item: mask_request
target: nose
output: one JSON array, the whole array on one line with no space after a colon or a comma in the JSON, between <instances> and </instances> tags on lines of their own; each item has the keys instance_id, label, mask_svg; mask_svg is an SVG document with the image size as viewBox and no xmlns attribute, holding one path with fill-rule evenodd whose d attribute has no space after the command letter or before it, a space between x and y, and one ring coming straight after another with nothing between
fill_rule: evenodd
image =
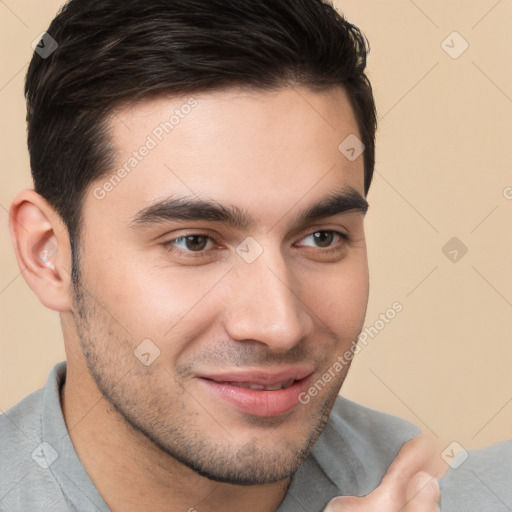
<instances>
[{"instance_id":1,"label":"nose","mask_svg":"<svg viewBox=\"0 0 512 512\"><path fill-rule=\"evenodd\" d=\"M232 278L228 301L224 310L224 326L231 338L238 341L251 340L263 343L276 352L287 352L312 332L314 324L311 311L301 298L302 287L288 267L280 254L273 257L266 252L255 261L249 264L241 260L237 262Z\"/></svg>"}]
</instances>

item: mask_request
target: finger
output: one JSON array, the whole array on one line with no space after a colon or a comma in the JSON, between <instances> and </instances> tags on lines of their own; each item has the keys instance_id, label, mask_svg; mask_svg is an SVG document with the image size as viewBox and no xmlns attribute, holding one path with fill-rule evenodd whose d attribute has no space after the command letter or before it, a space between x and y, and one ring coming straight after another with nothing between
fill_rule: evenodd
<instances>
[{"instance_id":1,"label":"finger","mask_svg":"<svg viewBox=\"0 0 512 512\"><path fill-rule=\"evenodd\" d=\"M430 449L432 457L428 460L428 452L426 453L427 457L427 461L420 470L426 471L426 472L436 476L437 479L440 479L446 472L448 468L450 468L449 464L447 463L441 455L446 447L441 443L439 439L435 439L431 436L427 437L423 434L427 442L430 440L431 447Z\"/></svg>"},{"instance_id":2,"label":"finger","mask_svg":"<svg viewBox=\"0 0 512 512\"><path fill-rule=\"evenodd\" d=\"M372 509L381 512L405 512L405 508L409 505L416 507L410 512L432 512L436 510L439 497L439 487L435 478L422 469L429 466L437 452L430 438L424 435L420 435L416 438L405 443L383 478L380 486L367 496L359 498L353 497L337 497L330 502L324 512L367 512Z\"/></svg>"},{"instance_id":3,"label":"finger","mask_svg":"<svg viewBox=\"0 0 512 512\"><path fill-rule=\"evenodd\" d=\"M432 439L422 434L412 440L405 443L395 459L385 474L380 488L385 487L389 493L389 486L397 493L405 496L410 479L418 472L426 470L431 465L432 461L436 456L436 452Z\"/></svg>"},{"instance_id":4,"label":"finger","mask_svg":"<svg viewBox=\"0 0 512 512\"><path fill-rule=\"evenodd\" d=\"M365 498L347 497L337 497L330 501L326 508L325 507L324 512L365 512L371 504L367 503L370 497Z\"/></svg>"},{"instance_id":5,"label":"finger","mask_svg":"<svg viewBox=\"0 0 512 512\"><path fill-rule=\"evenodd\" d=\"M423 471L414 475L410 480L407 490L407 504L403 512L437 512L439 509L438 505L440 498L440 490L437 478Z\"/></svg>"},{"instance_id":6,"label":"finger","mask_svg":"<svg viewBox=\"0 0 512 512\"><path fill-rule=\"evenodd\" d=\"M407 488L407 494L402 496L395 496L390 490L394 483L389 479L385 487L379 487L378 490L383 492L374 492L364 497L338 497L330 501L324 512L439 512L438 504L440 497L440 492L437 479L431 475L425 472L419 472L410 478Z\"/></svg>"}]
</instances>

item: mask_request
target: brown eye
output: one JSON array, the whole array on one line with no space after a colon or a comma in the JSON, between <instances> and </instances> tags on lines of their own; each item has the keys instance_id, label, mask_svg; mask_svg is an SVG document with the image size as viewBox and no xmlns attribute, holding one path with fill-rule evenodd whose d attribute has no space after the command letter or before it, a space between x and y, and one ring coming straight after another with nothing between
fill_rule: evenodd
<instances>
[{"instance_id":1,"label":"brown eye","mask_svg":"<svg viewBox=\"0 0 512 512\"><path fill-rule=\"evenodd\" d=\"M322 247L326 247L331 245L334 239L334 233L331 231L318 231L320 232L316 232L312 235L315 242L317 246Z\"/></svg>"},{"instance_id":2,"label":"brown eye","mask_svg":"<svg viewBox=\"0 0 512 512\"><path fill-rule=\"evenodd\" d=\"M191 235L186 237L185 238L185 242L186 248L192 251L199 251L203 250L206 246L208 242L208 237L201 235Z\"/></svg>"},{"instance_id":3,"label":"brown eye","mask_svg":"<svg viewBox=\"0 0 512 512\"><path fill-rule=\"evenodd\" d=\"M203 251L208 248L212 241L211 237L204 235L197 234L199 235L188 235L177 238L165 244L169 247L176 249L183 252L199 252Z\"/></svg>"},{"instance_id":4,"label":"brown eye","mask_svg":"<svg viewBox=\"0 0 512 512\"><path fill-rule=\"evenodd\" d=\"M302 245L307 247L326 248L330 247L336 244L341 241L348 241L348 235L343 233L331 230L321 230L313 233L307 236L302 239Z\"/></svg>"}]
</instances>

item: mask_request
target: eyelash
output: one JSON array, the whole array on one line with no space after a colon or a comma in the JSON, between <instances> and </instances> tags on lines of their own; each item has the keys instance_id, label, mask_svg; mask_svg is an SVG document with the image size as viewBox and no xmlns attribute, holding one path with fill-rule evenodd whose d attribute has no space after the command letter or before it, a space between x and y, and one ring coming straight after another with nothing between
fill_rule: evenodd
<instances>
[{"instance_id":1,"label":"eyelash","mask_svg":"<svg viewBox=\"0 0 512 512\"><path fill-rule=\"evenodd\" d=\"M199 233L188 233L171 240L163 244L166 249L167 250L179 256L188 257L204 257L208 251L204 250L198 251L186 251L179 249L172 245L179 240L186 238L190 236L201 236L207 238L209 242L217 243L211 236Z\"/></svg>"},{"instance_id":2,"label":"eyelash","mask_svg":"<svg viewBox=\"0 0 512 512\"><path fill-rule=\"evenodd\" d=\"M200 233L187 233L166 242L162 244L167 250L179 256L188 257L203 257L209 250L193 251L185 251L176 248L173 244L178 241L186 238L190 236L201 236L207 238L209 242L216 244L216 240L211 236ZM334 230L318 230L304 236L300 240L307 238L317 233L331 233L338 236L346 243L350 242L351 240L348 234ZM327 254L339 250L338 244L325 248L317 247L322 253Z\"/></svg>"}]
</instances>

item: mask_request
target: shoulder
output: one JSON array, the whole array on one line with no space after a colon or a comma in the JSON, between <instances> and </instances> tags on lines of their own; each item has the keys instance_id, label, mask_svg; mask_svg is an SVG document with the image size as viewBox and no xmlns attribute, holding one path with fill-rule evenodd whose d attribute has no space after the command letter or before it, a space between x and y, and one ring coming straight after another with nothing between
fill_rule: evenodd
<instances>
[{"instance_id":1,"label":"shoulder","mask_svg":"<svg viewBox=\"0 0 512 512\"><path fill-rule=\"evenodd\" d=\"M19 512L27 510L42 510L56 512L68 510L66 502L48 466L42 432L42 418L44 390L39 390L29 395L0 416L0 511L5 512Z\"/></svg>"},{"instance_id":2,"label":"shoulder","mask_svg":"<svg viewBox=\"0 0 512 512\"><path fill-rule=\"evenodd\" d=\"M445 476L440 482L442 497L442 512L466 512L477 510L491 510L495 512L504 512L512 510L512 487L510 483L512 479L512 441L504 441L485 448L467 452L467 458L457 467L449 470Z\"/></svg>"},{"instance_id":3,"label":"shoulder","mask_svg":"<svg viewBox=\"0 0 512 512\"><path fill-rule=\"evenodd\" d=\"M387 439L391 440L396 439L402 440L405 436L408 440L416 436L421 432L418 427L407 421L387 413L382 412L363 406L341 396L337 398L330 415L330 422L336 429L352 436L365 444L376 441L380 444L381 439Z\"/></svg>"},{"instance_id":4,"label":"shoulder","mask_svg":"<svg viewBox=\"0 0 512 512\"><path fill-rule=\"evenodd\" d=\"M329 476L345 494L360 495L367 494L378 486L383 476L404 443L419 435L421 431L418 427L402 419L358 404L342 397L338 397L330 414L329 420L312 453Z\"/></svg>"},{"instance_id":5,"label":"shoulder","mask_svg":"<svg viewBox=\"0 0 512 512\"><path fill-rule=\"evenodd\" d=\"M18 437L22 434L26 434L24 437L36 434L40 431L43 395L43 388L32 393L19 402L0 416L0 439L12 441L13 439ZM0 450L5 449L5 443L0 443Z\"/></svg>"},{"instance_id":6,"label":"shoulder","mask_svg":"<svg viewBox=\"0 0 512 512\"><path fill-rule=\"evenodd\" d=\"M3 486L6 482L5 475L9 475L13 467L18 465L22 459L21 455L27 453L30 457L31 449L35 450L40 442L43 394L43 390L39 390L25 397L25 398L0 416L0 470L2 477L0 480L0 489L4 490Z\"/></svg>"}]
</instances>

